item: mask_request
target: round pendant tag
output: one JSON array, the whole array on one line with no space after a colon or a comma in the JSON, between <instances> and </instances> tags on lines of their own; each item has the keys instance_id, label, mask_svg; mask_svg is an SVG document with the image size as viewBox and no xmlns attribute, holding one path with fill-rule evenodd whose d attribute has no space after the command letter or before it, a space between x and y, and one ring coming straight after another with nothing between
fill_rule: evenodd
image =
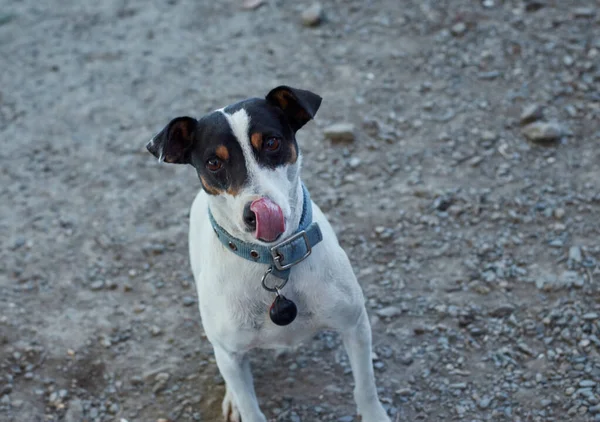
<instances>
[{"instance_id":1,"label":"round pendant tag","mask_svg":"<svg viewBox=\"0 0 600 422\"><path fill-rule=\"evenodd\" d=\"M297 315L297 308L294 302L285 298L283 295L277 295L273 303L270 308L269 313L271 319L273 323L280 326L284 326L289 324L294 321Z\"/></svg>"}]
</instances>

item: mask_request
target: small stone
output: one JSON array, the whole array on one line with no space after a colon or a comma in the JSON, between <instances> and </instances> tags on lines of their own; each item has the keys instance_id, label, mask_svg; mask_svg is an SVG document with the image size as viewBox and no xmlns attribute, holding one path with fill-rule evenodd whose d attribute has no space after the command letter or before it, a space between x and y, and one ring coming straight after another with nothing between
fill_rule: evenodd
<instances>
[{"instance_id":1,"label":"small stone","mask_svg":"<svg viewBox=\"0 0 600 422\"><path fill-rule=\"evenodd\" d=\"M580 247L576 246L572 246L569 248L568 259L571 263L581 263L583 259L582 256L582 252Z\"/></svg>"},{"instance_id":2,"label":"small stone","mask_svg":"<svg viewBox=\"0 0 600 422\"><path fill-rule=\"evenodd\" d=\"M584 314L582 317L583 320L590 321L595 320L599 318L599 316L597 313L593 312L591 312Z\"/></svg>"},{"instance_id":3,"label":"small stone","mask_svg":"<svg viewBox=\"0 0 600 422\"><path fill-rule=\"evenodd\" d=\"M252 10L256 9L265 3L265 0L242 0L242 9L248 10Z\"/></svg>"},{"instance_id":4,"label":"small stone","mask_svg":"<svg viewBox=\"0 0 600 422\"><path fill-rule=\"evenodd\" d=\"M478 403L479 408L482 409L487 409L489 406L491 402L491 398L488 396L484 396Z\"/></svg>"},{"instance_id":5,"label":"small stone","mask_svg":"<svg viewBox=\"0 0 600 422\"><path fill-rule=\"evenodd\" d=\"M525 11L530 12L534 12L539 10L545 6L546 2L542 0L525 0Z\"/></svg>"},{"instance_id":6,"label":"small stone","mask_svg":"<svg viewBox=\"0 0 600 422\"><path fill-rule=\"evenodd\" d=\"M330 140L334 143L350 143L355 140L354 129L354 125L350 123L338 123L331 125L324 129L324 134L326 138Z\"/></svg>"},{"instance_id":7,"label":"small stone","mask_svg":"<svg viewBox=\"0 0 600 422\"><path fill-rule=\"evenodd\" d=\"M401 388L395 392L396 394L402 397L408 397L413 395L413 390L409 388Z\"/></svg>"},{"instance_id":8,"label":"small stone","mask_svg":"<svg viewBox=\"0 0 600 422\"><path fill-rule=\"evenodd\" d=\"M593 8L589 7L575 7L577 8L573 8L573 16L576 18L592 18L595 16L595 12Z\"/></svg>"},{"instance_id":9,"label":"small stone","mask_svg":"<svg viewBox=\"0 0 600 422\"><path fill-rule=\"evenodd\" d=\"M568 56L568 55L563 58L563 64L568 67L572 66L574 64L574 60L572 56Z\"/></svg>"},{"instance_id":10,"label":"small stone","mask_svg":"<svg viewBox=\"0 0 600 422\"><path fill-rule=\"evenodd\" d=\"M525 125L541 119L543 118L543 108L538 104L530 104L524 108L521 114L520 119L520 124Z\"/></svg>"},{"instance_id":11,"label":"small stone","mask_svg":"<svg viewBox=\"0 0 600 422\"><path fill-rule=\"evenodd\" d=\"M556 208L554 211L554 217L559 220L563 219L565 215L566 212L565 211L563 208Z\"/></svg>"},{"instance_id":12,"label":"small stone","mask_svg":"<svg viewBox=\"0 0 600 422\"><path fill-rule=\"evenodd\" d=\"M160 382L168 381L170 378L170 374L166 372L159 372L155 377L155 381Z\"/></svg>"},{"instance_id":13,"label":"small stone","mask_svg":"<svg viewBox=\"0 0 600 422\"><path fill-rule=\"evenodd\" d=\"M482 4L484 8L493 8L495 5L494 0L483 0Z\"/></svg>"},{"instance_id":14,"label":"small stone","mask_svg":"<svg viewBox=\"0 0 600 422\"><path fill-rule=\"evenodd\" d=\"M510 304L505 304L496 308L490 312L490 316L497 318L500 318L508 316L512 314L515 310L515 306Z\"/></svg>"},{"instance_id":15,"label":"small stone","mask_svg":"<svg viewBox=\"0 0 600 422\"><path fill-rule=\"evenodd\" d=\"M336 420L339 422L353 422L354 420L354 416L342 416L344 417L340 417Z\"/></svg>"},{"instance_id":16,"label":"small stone","mask_svg":"<svg viewBox=\"0 0 600 422\"><path fill-rule=\"evenodd\" d=\"M141 376L135 375L130 377L130 381L131 385L136 386L143 384L143 379Z\"/></svg>"},{"instance_id":17,"label":"small stone","mask_svg":"<svg viewBox=\"0 0 600 422\"><path fill-rule=\"evenodd\" d=\"M161 334L162 334L162 330L157 326L151 326L150 331L152 336L157 336Z\"/></svg>"},{"instance_id":18,"label":"small stone","mask_svg":"<svg viewBox=\"0 0 600 422\"><path fill-rule=\"evenodd\" d=\"M452 26L450 31L452 35L457 36L461 36L465 34L467 30L467 25L463 22L458 22Z\"/></svg>"},{"instance_id":19,"label":"small stone","mask_svg":"<svg viewBox=\"0 0 600 422\"><path fill-rule=\"evenodd\" d=\"M183 300L182 302L184 306L188 307L193 305L196 303L196 299L194 297L190 296L184 296Z\"/></svg>"},{"instance_id":20,"label":"small stone","mask_svg":"<svg viewBox=\"0 0 600 422\"><path fill-rule=\"evenodd\" d=\"M119 411L119 405L116 403L114 403L109 406L108 411L111 414L117 414Z\"/></svg>"},{"instance_id":21,"label":"small stone","mask_svg":"<svg viewBox=\"0 0 600 422\"><path fill-rule=\"evenodd\" d=\"M97 291L103 289L105 284L104 281L100 280L99 280L91 283L90 286L91 290Z\"/></svg>"},{"instance_id":22,"label":"small stone","mask_svg":"<svg viewBox=\"0 0 600 422\"><path fill-rule=\"evenodd\" d=\"M396 317L402 313L402 310L399 308L394 306L390 306L378 310L377 309L376 314L381 317L390 318Z\"/></svg>"},{"instance_id":23,"label":"small stone","mask_svg":"<svg viewBox=\"0 0 600 422\"><path fill-rule=\"evenodd\" d=\"M74 399L69 402L69 407L65 415L64 420L66 422L80 422L86 419L84 417L84 412L83 403L78 399Z\"/></svg>"},{"instance_id":24,"label":"small stone","mask_svg":"<svg viewBox=\"0 0 600 422\"><path fill-rule=\"evenodd\" d=\"M361 159L357 157L352 157L349 161L349 166L354 169L358 167L360 165L361 161Z\"/></svg>"},{"instance_id":25,"label":"small stone","mask_svg":"<svg viewBox=\"0 0 600 422\"><path fill-rule=\"evenodd\" d=\"M467 384L463 382L459 383L450 384L448 387L451 389L460 390L464 390L467 388Z\"/></svg>"},{"instance_id":26,"label":"small stone","mask_svg":"<svg viewBox=\"0 0 600 422\"><path fill-rule=\"evenodd\" d=\"M579 382L579 386L583 388L589 388L594 387L596 386L596 382L592 380L583 380Z\"/></svg>"},{"instance_id":27,"label":"small stone","mask_svg":"<svg viewBox=\"0 0 600 422\"><path fill-rule=\"evenodd\" d=\"M574 394L575 390L575 388L573 387L568 387L565 391L565 395L570 396Z\"/></svg>"},{"instance_id":28,"label":"small stone","mask_svg":"<svg viewBox=\"0 0 600 422\"><path fill-rule=\"evenodd\" d=\"M411 353L406 353L399 358L400 363L407 366L412 364L414 359Z\"/></svg>"},{"instance_id":29,"label":"small stone","mask_svg":"<svg viewBox=\"0 0 600 422\"><path fill-rule=\"evenodd\" d=\"M532 142L540 144L548 144L560 140L564 133L562 126L555 122L533 122L522 128L522 133L526 138Z\"/></svg>"},{"instance_id":30,"label":"small stone","mask_svg":"<svg viewBox=\"0 0 600 422\"><path fill-rule=\"evenodd\" d=\"M301 17L302 24L307 27L313 27L317 26L322 22L323 18L323 9L321 3L314 3L303 11Z\"/></svg>"}]
</instances>

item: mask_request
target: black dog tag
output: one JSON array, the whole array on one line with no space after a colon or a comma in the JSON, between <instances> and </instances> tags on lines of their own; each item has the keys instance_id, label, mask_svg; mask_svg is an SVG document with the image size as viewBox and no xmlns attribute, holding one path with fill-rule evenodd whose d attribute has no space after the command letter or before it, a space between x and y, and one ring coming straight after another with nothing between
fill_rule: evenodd
<instances>
[{"instance_id":1,"label":"black dog tag","mask_svg":"<svg viewBox=\"0 0 600 422\"><path fill-rule=\"evenodd\" d=\"M285 298L284 296L278 294L270 308L269 313L271 319L276 325L283 326L287 325L294 321L297 315L297 308L294 302Z\"/></svg>"}]
</instances>

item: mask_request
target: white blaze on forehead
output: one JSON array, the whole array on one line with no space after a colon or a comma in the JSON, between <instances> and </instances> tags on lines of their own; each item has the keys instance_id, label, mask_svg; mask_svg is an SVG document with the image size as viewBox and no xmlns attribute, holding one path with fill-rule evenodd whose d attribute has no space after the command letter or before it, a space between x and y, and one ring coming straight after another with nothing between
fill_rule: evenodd
<instances>
[{"instance_id":1,"label":"white blaze on forehead","mask_svg":"<svg viewBox=\"0 0 600 422\"><path fill-rule=\"evenodd\" d=\"M234 135L238 141L242 149L244 157L248 167L251 166L256 165L256 161L253 154L249 137L250 117L245 109L241 109L232 114L228 114L221 110L228 122ZM249 174L254 169L247 168Z\"/></svg>"},{"instance_id":2,"label":"white blaze on forehead","mask_svg":"<svg viewBox=\"0 0 600 422\"><path fill-rule=\"evenodd\" d=\"M287 166L281 166L275 169L269 169L260 166L254 154L250 139L250 126L251 120L246 110L241 109L231 114L221 111L227 120L235 137L239 143L243 153L248 177L248 194L252 195L267 196L276 202L282 209L285 216L289 216L291 212L289 201L289 193L291 185L287 175ZM242 197L245 195L238 195Z\"/></svg>"}]
</instances>

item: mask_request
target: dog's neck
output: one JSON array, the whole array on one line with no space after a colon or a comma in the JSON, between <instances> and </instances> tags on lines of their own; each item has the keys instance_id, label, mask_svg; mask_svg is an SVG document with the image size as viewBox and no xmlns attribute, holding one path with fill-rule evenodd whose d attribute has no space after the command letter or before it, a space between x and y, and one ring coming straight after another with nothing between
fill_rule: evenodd
<instances>
[{"instance_id":1,"label":"dog's neck","mask_svg":"<svg viewBox=\"0 0 600 422\"><path fill-rule=\"evenodd\" d=\"M216 223L233 236L247 243L267 244L253 237L252 233L242 229L233 222L231 210L227 209L226 204L222 202L222 198L208 195L208 206ZM289 193L291 213L286 223L285 231L281 238L285 239L295 233L300 223L303 207L304 196L301 179L298 175L292 184Z\"/></svg>"}]
</instances>

